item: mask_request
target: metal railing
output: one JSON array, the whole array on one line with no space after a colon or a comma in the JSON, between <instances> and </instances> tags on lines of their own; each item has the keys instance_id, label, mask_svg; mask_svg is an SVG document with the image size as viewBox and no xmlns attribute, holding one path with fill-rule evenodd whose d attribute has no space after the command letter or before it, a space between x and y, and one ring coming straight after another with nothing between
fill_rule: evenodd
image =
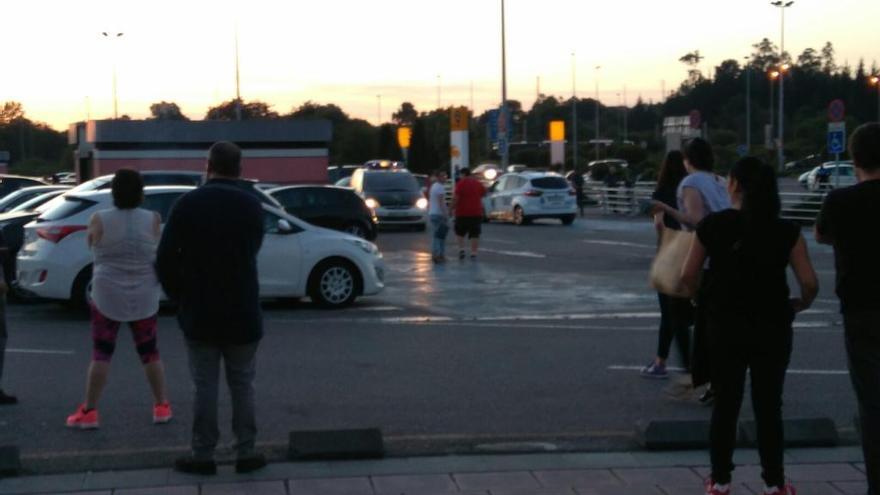
<instances>
[{"instance_id":1,"label":"metal railing","mask_svg":"<svg viewBox=\"0 0 880 495\"><path fill-rule=\"evenodd\" d=\"M587 200L597 205L606 214L619 214L633 216L646 213L646 207L645 203L651 199L656 183L647 181L637 182L631 185L607 186L602 183L590 181L585 184L585 194ZM815 221L823 203L828 189L815 192L780 192L780 198L782 203L781 216L786 219L802 222L810 223Z\"/></svg>"}]
</instances>

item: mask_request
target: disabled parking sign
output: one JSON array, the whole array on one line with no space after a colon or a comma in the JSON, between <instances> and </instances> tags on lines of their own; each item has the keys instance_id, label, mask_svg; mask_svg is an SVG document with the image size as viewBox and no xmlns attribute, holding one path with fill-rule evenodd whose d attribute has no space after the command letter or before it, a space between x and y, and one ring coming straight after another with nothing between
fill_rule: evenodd
<instances>
[{"instance_id":1,"label":"disabled parking sign","mask_svg":"<svg viewBox=\"0 0 880 495\"><path fill-rule=\"evenodd\" d=\"M828 140L827 144L828 152L832 154L841 154L845 152L846 144L846 129L845 122L833 122L828 124Z\"/></svg>"}]
</instances>

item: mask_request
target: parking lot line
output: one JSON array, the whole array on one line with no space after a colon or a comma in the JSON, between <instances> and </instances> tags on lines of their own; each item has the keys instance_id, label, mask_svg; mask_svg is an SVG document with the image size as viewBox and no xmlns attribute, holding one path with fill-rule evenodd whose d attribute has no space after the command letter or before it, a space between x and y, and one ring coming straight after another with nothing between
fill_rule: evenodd
<instances>
[{"instance_id":1,"label":"parking lot line","mask_svg":"<svg viewBox=\"0 0 880 495\"><path fill-rule=\"evenodd\" d=\"M640 248L653 249L657 249L657 246L653 244L644 244L621 241L599 240L582 240L583 243L592 244L612 246L635 247Z\"/></svg>"},{"instance_id":2,"label":"parking lot line","mask_svg":"<svg viewBox=\"0 0 880 495\"><path fill-rule=\"evenodd\" d=\"M788 369L786 373L794 375L813 375L836 376L844 376L849 374L849 370L831 370L809 369ZM645 366L619 365L612 365L605 368L610 371L641 371ZM683 372L683 368L671 367L667 367L667 371L679 372Z\"/></svg>"},{"instance_id":3,"label":"parking lot line","mask_svg":"<svg viewBox=\"0 0 880 495\"><path fill-rule=\"evenodd\" d=\"M73 355L76 353L71 350L63 350L41 349L12 348L11 348L6 349L6 353L29 354L54 355Z\"/></svg>"},{"instance_id":4,"label":"parking lot line","mask_svg":"<svg viewBox=\"0 0 880 495\"><path fill-rule=\"evenodd\" d=\"M480 251L490 253L504 255L508 256L523 257L541 259L548 257L543 254L526 251L516 251L498 250L486 248L481 248Z\"/></svg>"}]
</instances>

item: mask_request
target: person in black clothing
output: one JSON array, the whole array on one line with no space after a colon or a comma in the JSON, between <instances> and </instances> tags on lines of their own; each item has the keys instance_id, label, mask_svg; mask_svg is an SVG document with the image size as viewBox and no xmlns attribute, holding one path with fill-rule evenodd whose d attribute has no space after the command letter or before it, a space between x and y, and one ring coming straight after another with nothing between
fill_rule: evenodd
<instances>
[{"instance_id":1,"label":"person in black clothing","mask_svg":"<svg viewBox=\"0 0 880 495\"><path fill-rule=\"evenodd\" d=\"M670 296L658 292L658 296L661 313L657 355L641 372L642 377L664 379L668 377L666 365L673 339L677 342L685 370L690 370L690 338L689 327L693 318L693 307L689 299ZM659 171L657 187L652 195L652 199L663 203L677 209L677 190L680 183L687 175L683 154L679 151L669 151ZM680 230L681 226L677 220L659 210L653 217L658 237L658 246L665 229Z\"/></svg>"},{"instance_id":2,"label":"person in black clothing","mask_svg":"<svg viewBox=\"0 0 880 495\"><path fill-rule=\"evenodd\" d=\"M572 188L575 190L577 206L578 206L580 216L584 217L585 198L584 191L585 181L582 173L575 166L575 170L569 173L568 178Z\"/></svg>"},{"instance_id":3,"label":"person in black clothing","mask_svg":"<svg viewBox=\"0 0 880 495\"><path fill-rule=\"evenodd\" d=\"M208 180L206 184L180 198L170 213L157 253L157 268L161 284L169 298L178 304L178 321L185 335L195 390L192 448L192 455L176 460L175 469L189 473L216 474L214 453L219 437L217 414L220 362L224 362L233 410L233 430L236 437L236 472L248 472L264 467L267 460L255 452L256 425L253 382L257 347L262 335L262 319L259 301L257 257L263 238L263 209L258 199L236 185L241 173L241 150L231 142L217 142L210 148L207 168Z\"/></svg>"},{"instance_id":4,"label":"person in black clothing","mask_svg":"<svg viewBox=\"0 0 880 495\"><path fill-rule=\"evenodd\" d=\"M9 290L9 286L6 281L4 274L10 264L8 262L9 252L7 244L3 235L2 230L0 230L0 378L2 378L5 356L6 346L8 338L6 319L6 295ZM0 405L11 405L19 403L17 397L8 394L0 388Z\"/></svg>"},{"instance_id":5,"label":"person in black clothing","mask_svg":"<svg viewBox=\"0 0 880 495\"><path fill-rule=\"evenodd\" d=\"M682 273L682 282L690 291L696 291L706 258L709 258L708 281L702 288L706 307L708 350L711 361L711 382L716 395L710 426L711 477L706 484L706 493L714 495L729 493L737 431L737 421L742 403L747 370L751 376L752 401L757 425L759 450L766 493L790 494L794 491L785 481L783 463L782 397L784 380L792 349L794 314L810 307L818 291L818 283L807 252L806 244L796 224L779 218L780 202L775 174L771 167L755 158L744 158L735 165L730 174L728 186L733 208L711 214L700 223ZM791 299L786 273L790 264L801 289L799 298Z\"/></svg>"},{"instance_id":6,"label":"person in black clothing","mask_svg":"<svg viewBox=\"0 0 880 495\"><path fill-rule=\"evenodd\" d=\"M868 482L868 495L880 495L880 254L880 157L880 122L860 126L851 137L850 150L859 184L828 193L816 224L817 241L833 245L835 254L837 276L836 291L841 303L845 332L845 340L851 379L859 406L863 450Z\"/></svg>"}]
</instances>

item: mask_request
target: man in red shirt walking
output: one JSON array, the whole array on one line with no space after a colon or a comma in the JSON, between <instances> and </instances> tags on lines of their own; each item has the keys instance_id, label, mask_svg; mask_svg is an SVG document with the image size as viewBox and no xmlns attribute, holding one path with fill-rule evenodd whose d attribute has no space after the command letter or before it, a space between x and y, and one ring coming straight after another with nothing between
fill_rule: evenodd
<instances>
[{"instance_id":1,"label":"man in red shirt walking","mask_svg":"<svg viewBox=\"0 0 880 495\"><path fill-rule=\"evenodd\" d=\"M455 186L453 202L453 208L455 216L455 233L457 237L459 249L459 259L463 260L466 256L465 247L465 237L470 238L470 259L475 259L477 255L483 217L483 210L482 199L486 193L484 186L477 180L472 177L468 168L460 169L461 178Z\"/></svg>"}]
</instances>

